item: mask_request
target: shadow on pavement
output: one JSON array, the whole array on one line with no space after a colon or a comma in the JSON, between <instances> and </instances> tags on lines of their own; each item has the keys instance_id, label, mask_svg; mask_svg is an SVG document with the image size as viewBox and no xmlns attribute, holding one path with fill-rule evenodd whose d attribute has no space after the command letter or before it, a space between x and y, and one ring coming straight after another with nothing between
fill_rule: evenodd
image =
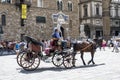
<instances>
[{"instance_id":1,"label":"shadow on pavement","mask_svg":"<svg viewBox=\"0 0 120 80\"><path fill-rule=\"evenodd\" d=\"M100 64L89 65L83 66L85 65L75 67L74 69L81 68L87 68L99 66L105 65L105 63L102 63Z\"/></svg>"},{"instance_id":2,"label":"shadow on pavement","mask_svg":"<svg viewBox=\"0 0 120 80\"><path fill-rule=\"evenodd\" d=\"M62 67L46 67L44 68L37 68L36 70L32 71L26 71L23 69L21 69L20 73L28 74L40 72L47 71L59 71L57 72L68 70L70 70Z\"/></svg>"},{"instance_id":3,"label":"shadow on pavement","mask_svg":"<svg viewBox=\"0 0 120 80\"><path fill-rule=\"evenodd\" d=\"M81 68L89 68L99 66L105 65L105 63L100 64L90 65L83 66L85 65L81 66L77 66L70 69L67 69L63 67L51 67L39 68L35 69L37 70L31 71L25 71L25 70L21 68L20 73L28 74L40 72L47 71L58 71L58 72L67 70L71 70Z\"/></svg>"}]
</instances>

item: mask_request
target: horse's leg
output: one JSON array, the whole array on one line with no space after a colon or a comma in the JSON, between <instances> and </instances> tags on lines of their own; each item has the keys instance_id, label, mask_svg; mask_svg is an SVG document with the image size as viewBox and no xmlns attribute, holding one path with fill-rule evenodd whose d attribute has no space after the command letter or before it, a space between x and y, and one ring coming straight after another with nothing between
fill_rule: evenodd
<instances>
[{"instance_id":1,"label":"horse's leg","mask_svg":"<svg viewBox=\"0 0 120 80\"><path fill-rule=\"evenodd\" d=\"M74 68L75 66L75 60L76 52L73 52L72 56L73 58L72 63Z\"/></svg>"},{"instance_id":2,"label":"horse's leg","mask_svg":"<svg viewBox=\"0 0 120 80\"><path fill-rule=\"evenodd\" d=\"M86 64L83 58L83 52L81 52L81 58L84 65L86 65Z\"/></svg>"},{"instance_id":3,"label":"horse's leg","mask_svg":"<svg viewBox=\"0 0 120 80\"><path fill-rule=\"evenodd\" d=\"M101 50L101 48L103 47L99 46L100 52Z\"/></svg>"},{"instance_id":4,"label":"horse's leg","mask_svg":"<svg viewBox=\"0 0 120 80\"><path fill-rule=\"evenodd\" d=\"M94 59L94 54L95 52L90 53L92 54L92 63L95 64Z\"/></svg>"},{"instance_id":5,"label":"horse's leg","mask_svg":"<svg viewBox=\"0 0 120 80\"><path fill-rule=\"evenodd\" d=\"M95 51L91 52L91 59L88 63L88 65L92 62L94 64L95 64L94 59L93 61L94 55L95 52L93 52Z\"/></svg>"}]
</instances>

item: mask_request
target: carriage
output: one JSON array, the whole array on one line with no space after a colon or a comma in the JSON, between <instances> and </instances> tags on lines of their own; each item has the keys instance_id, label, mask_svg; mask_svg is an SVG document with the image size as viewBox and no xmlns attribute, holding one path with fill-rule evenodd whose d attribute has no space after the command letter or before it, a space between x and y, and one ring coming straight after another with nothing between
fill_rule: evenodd
<instances>
[{"instance_id":1,"label":"carriage","mask_svg":"<svg viewBox=\"0 0 120 80\"><path fill-rule=\"evenodd\" d=\"M50 55L45 55L42 49L42 47L38 41L28 36L25 36L24 39L27 43L28 47L27 49L20 51L19 55L17 57L17 62L24 70L28 70L29 71L37 69L40 64L41 59L43 61L44 61L49 58L50 58L51 56L52 60L51 62L57 67L61 67L59 66L64 65L65 68L71 68L73 67L72 62L73 59L72 54L72 50L68 48L69 49L63 49L61 45L60 44L62 51L52 49L50 52Z\"/></svg>"}]
</instances>

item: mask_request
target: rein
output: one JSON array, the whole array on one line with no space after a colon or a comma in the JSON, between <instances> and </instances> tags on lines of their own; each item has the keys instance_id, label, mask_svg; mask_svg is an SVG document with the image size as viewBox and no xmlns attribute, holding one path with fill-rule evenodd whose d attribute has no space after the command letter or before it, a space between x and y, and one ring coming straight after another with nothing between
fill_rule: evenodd
<instances>
[{"instance_id":1,"label":"rein","mask_svg":"<svg viewBox=\"0 0 120 80\"><path fill-rule=\"evenodd\" d=\"M82 51L86 49L92 45L93 44L89 44L89 45L82 49L80 50Z\"/></svg>"}]
</instances>

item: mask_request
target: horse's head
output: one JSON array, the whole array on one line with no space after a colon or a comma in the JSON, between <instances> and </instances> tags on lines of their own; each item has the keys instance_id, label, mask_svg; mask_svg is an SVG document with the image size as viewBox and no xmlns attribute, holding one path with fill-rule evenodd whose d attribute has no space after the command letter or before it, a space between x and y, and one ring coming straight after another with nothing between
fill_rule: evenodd
<instances>
[{"instance_id":1,"label":"horse's head","mask_svg":"<svg viewBox=\"0 0 120 80\"><path fill-rule=\"evenodd\" d=\"M96 47L98 47L102 46L102 40L104 39L101 38L99 39L94 39L94 41L96 45Z\"/></svg>"}]
</instances>

